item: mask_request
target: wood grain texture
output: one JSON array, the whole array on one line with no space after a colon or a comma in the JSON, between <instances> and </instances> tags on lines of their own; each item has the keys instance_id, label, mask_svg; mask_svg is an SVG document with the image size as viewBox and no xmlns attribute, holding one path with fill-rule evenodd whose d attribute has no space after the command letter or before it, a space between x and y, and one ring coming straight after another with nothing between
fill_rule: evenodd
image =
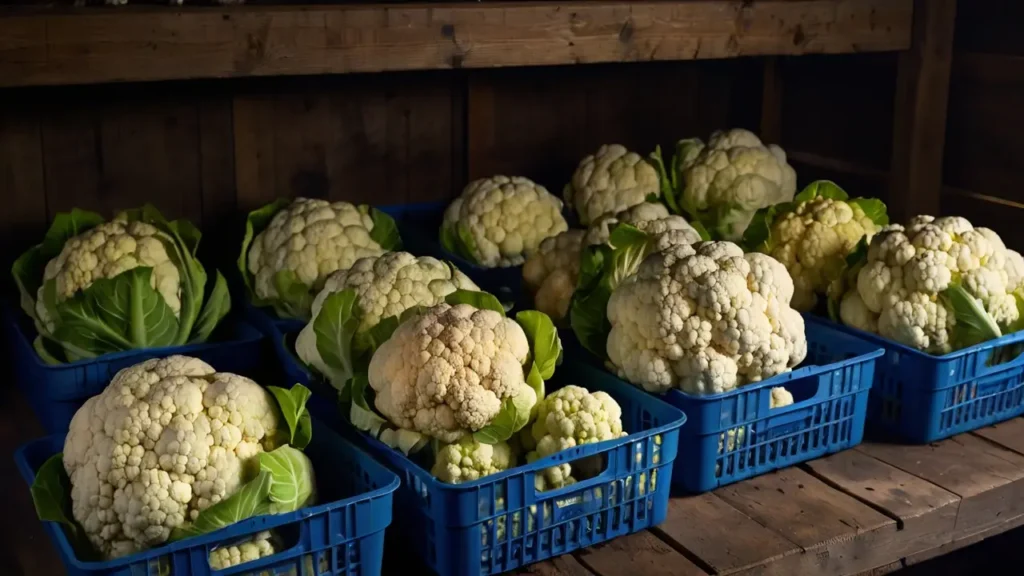
<instances>
[{"instance_id":1,"label":"wood grain texture","mask_svg":"<svg viewBox=\"0 0 1024 576\"><path fill-rule=\"evenodd\" d=\"M0 18L0 86L41 85L280 75L328 74L423 69L469 68L660 60L714 59L752 55L856 52L905 49L909 46L912 15L911 0L835 0L779 1L703 0L696 2L431 3L391 5L364 4L308 7L257 7L190 9L148 9L140 7L121 11L10 13Z\"/></svg>"},{"instance_id":2,"label":"wood grain texture","mask_svg":"<svg viewBox=\"0 0 1024 576\"><path fill-rule=\"evenodd\" d=\"M42 146L42 134L35 115L8 111L0 112L0 195L4 200L4 209L0 211L0 243L13 254L28 249L44 233L46 217L45 174Z\"/></svg>"},{"instance_id":3,"label":"wood grain texture","mask_svg":"<svg viewBox=\"0 0 1024 576\"><path fill-rule=\"evenodd\" d=\"M636 576L640 574L647 576L703 576L707 573L695 564L650 533L645 531L621 537L593 547L582 550L578 555L580 560L586 567L599 576Z\"/></svg>"},{"instance_id":4,"label":"wood grain texture","mask_svg":"<svg viewBox=\"0 0 1024 576\"><path fill-rule=\"evenodd\" d=\"M520 570L515 574L541 576L593 576L593 574L571 555L566 554L550 560L534 564Z\"/></svg>"},{"instance_id":5,"label":"wood grain texture","mask_svg":"<svg viewBox=\"0 0 1024 576\"><path fill-rule=\"evenodd\" d=\"M1024 418L1015 418L1004 422L978 430L974 434L1011 450L1019 454L1024 455Z\"/></svg>"}]
</instances>

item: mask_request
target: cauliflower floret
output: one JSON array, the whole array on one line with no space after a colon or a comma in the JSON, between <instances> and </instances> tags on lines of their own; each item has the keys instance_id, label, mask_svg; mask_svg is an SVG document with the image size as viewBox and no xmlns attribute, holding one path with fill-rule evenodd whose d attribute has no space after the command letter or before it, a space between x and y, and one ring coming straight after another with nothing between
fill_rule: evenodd
<instances>
[{"instance_id":1,"label":"cauliflower floret","mask_svg":"<svg viewBox=\"0 0 1024 576\"><path fill-rule=\"evenodd\" d=\"M196 518L200 511L232 495L243 483L244 471L255 456L274 447L281 424L274 399L269 392L250 379L227 373L218 373L202 360L181 356L149 360L121 370L100 394L91 398L74 414L64 446L64 466L71 480L72 513L94 546L106 557L120 557L166 542L172 529Z\"/></svg>"},{"instance_id":2,"label":"cauliflower floret","mask_svg":"<svg viewBox=\"0 0 1024 576\"><path fill-rule=\"evenodd\" d=\"M209 553L209 565L214 570L223 570L275 554L275 550L270 530L256 533L252 538L239 543L214 549Z\"/></svg>"},{"instance_id":3,"label":"cauliflower floret","mask_svg":"<svg viewBox=\"0 0 1024 576\"><path fill-rule=\"evenodd\" d=\"M661 197L658 175L655 169L639 155L618 144L600 146L596 154L587 156L581 161L568 185L564 189L564 198L567 204L577 212L581 224L587 226L603 215L617 213L655 197Z\"/></svg>"},{"instance_id":4,"label":"cauliflower floret","mask_svg":"<svg viewBox=\"0 0 1024 576\"><path fill-rule=\"evenodd\" d=\"M605 441L625 436L623 429L621 408L610 395L602 391L592 393L579 386L567 385L548 396L539 405L533 426L522 431L521 436L524 447L530 450L526 457L527 461L531 462L580 445ZM535 476L536 489L540 491L558 488L574 483L573 468L589 477L594 475L596 462L590 458L572 463L565 462L548 468Z\"/></svg>"},{"instance_id":5,"label":"cauliflower floret","mask_svg":"<svg viewBox=\"0 0 1024 576\"><path fill-rule=\"evenodd\" d=\"M376 393L375 406L381 414L398 427L419 432L445 442L453 442L488 425L498 413L505 399L515 397L532 407L537 402L536 393L525 381L524 367L530 351L526 334L516 322L492 310L480 310L465 304L455 305L439 304L402 323L393 334L373 355L369 368L369 383Z\"/></svg>"},{"instance_id":6,"label":"cauliflower floret","mask_svg":"<svg viewBox=\"0 0 1024 576\"><path fill-rule=\"evenodd\" d=\"M486 476L506 470L516 465L515 454L507 443L501 442L492 445L480 443L470 435L466 435L454 443L446 445L440 449L436 455L431 474L443 482L454 484L473 481Z\"/></svg>"},{"instance_id":7,"label":"cauliflower floret","mask_svg":"<svg viewBox=\"0 0 1024 576\"><path fill-rule=\"evenodd\" d=\"M95 281L114 277L124 272L140 267L152 267L150 286L159 293L176 316L180 314L181 302L180 272L169 256L164 243L164 235L153 225L138 221L129 222L123 214L113 220L100 224L66 241L60 253L46 264L42 281L36 297L36 314L50 332L55 329L54 318L50 317L44 297L45 286L51 279L55 282L56 302L61 302L90 287Z\"/></svg>"},{"instance_id":8,"label":"cauliflower floret","mask_svg":"<svg viewBox=\"0 0 1024 576\"><path fill-rule=\"evenodd\" d=\"M267 227L254 238L247 256L248 269L254 278L254 291L259 298L269 300L280 297L273 279L278 272L287 270L295 273L299 281L315 291L320 289L329 275L339 270L347 270L360 258L379 256L386 251L370 235L374 227L373 219L367 211L347 202L330 202L318 199L296 198L292 203L275 214Z\"/></svg>"},{"instance_id":9,"label":"cauliflower floret","mask_svg":"<svg viewBox=\"0 0 1024 576\"><path fill-rule=\"evenodd\" d=\"M737 245L727 242L702 242L694 245L676 245L646 257L637 274L626 279L612 294L607 309L611 330L607 339L607 354L620 376L652 392L662 392L675 387L692 394L720 393L788 371L805 357L807 347L802 317L788 305L792 292L792 282L784 268L768 256L761 254L744 254Z\"/></svg>"},{"instance_id":10,"label":"cauliflower floret","mask_svg":"<svg viewBox=\"0 0 1024 576\"><path fill-rule=\"evenodd\" d=\"M555 319L560 319L566 316L571 298L578 278L582 244L585 234L583 230L572 229L544 240L537 251L527 259L523 267L523 277L526 289L533 295L535 308Z\"/></svg>"},{"instance_id":11,"label":"cauliflower floret","mask_svg":"<svg viewBox=\"0 0 1024 576\"><path fill-rule=\"evenodd\" d=\"M538 249L543 240L567 230L568 226L562 214L562 201L541 186L526 178L499 176L472 181L445 211L443 226L462 226L472 239L472 245L468 247L474 262L486 268L519 266Z\"/></svg>"},{"instance_id":12,"label":"cauliflower floret","mask_svg":"<svg viewBox=\"0 0 1024 576\"><path fill-rule=\"evenodd\" d=\"M327 297L334 293L350 288L355 290L358 304L363 313L362 320L356 331L361 332L374 328L383 318L400 315L408 309L418 306L432 306L443 302L445 297L459 289L476 291L480 289L468 277L452 265L428 256L417 257L407 252L389 252L377 257L361 258L347 270L341 270L330 275L312 304L312 319L301 331L296 341L296 352L303 361L325 374L328 370L317 349L314 323Z\"/></svg>"}]
</instances>

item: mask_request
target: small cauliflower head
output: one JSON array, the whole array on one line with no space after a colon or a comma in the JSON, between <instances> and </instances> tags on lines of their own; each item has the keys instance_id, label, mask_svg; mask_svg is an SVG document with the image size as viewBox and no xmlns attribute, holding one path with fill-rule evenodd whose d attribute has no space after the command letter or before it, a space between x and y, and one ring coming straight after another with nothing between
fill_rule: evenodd
<instances>
[{"instance_id":1,"label":"small cauliflower head","mask_svg":"<svg viewBox=\"0 0 1024 576\"><path fill-rule=\"evenodd\" d=\"M744 254L740 247L730 242L701 242L693 245L681 244L669 247L646 257L636 274L628 278L615 289L608 303L607 312L611 327L606 343L609 360L621 377L651 392L664 392L674 387L695 395L721 393L789 371L806 357L807 349L803 318L789 305L794 292L793 281L784 266L770 256L759 253Z\"/></svg>"},{"instance_id":2,"label":"small cauliflower head","mask_svg":"<svg viewBox=\"0 0 1024 576\"><path fill-rule=\"evenodd\" d=\"M714 132L706 145L696 140L684 148L679 164L685 186L682 192L682 203L699 211L705 211L728 205L735 207L724 220L716 223L716 228L724 239L736 241L741 237L757 209L792 200L796 191L796 173L787 161L785 152L777 145L764 145L756 135L742 128Z\"/></svg>"},{"instance_id":3,"label":"small cauliflower head","mask_svg":"<svg viewBox=\"0 0 1024 576\"><path fill-rule=\"evenodd\" d=\"M807 202L798 204L796 208L775 221L771 227L771 245L768 253L783 264L789 271L794 281L795 289L792 306L799 311L806 312L813 310L818 303L819 295L825 294L830 284L842 274L847 256L854 250L861 238L866 236L869 241L881 228L867 216L861 206L855 203L818 196Z\"/></svg>"},{"instance_id":4,"label":"small cauliflower head","mask_svg":"<svg viewBox=\"0 0 1024 576\"><path fill-rule=\"evenodd\" d=\"M442 447L435 456L435 461L430 473L444 483L457 484L473 481L483 477L501 472L515 466L516 461L514 452L506 442L500 442L492 445L479 442L470 435L466 435L455 442Z\"/></svg>"},{"instance_id":5,"label":"small cauliflower head","mask_svg":"<svg viewBox=\"0 0 1024 576\"><path fill-rule=\"evenodd\" d=\"M417 257L407 252L386 252L379 256L358 259L348 270L339 270L328 277L312 304L312 319L302 330L296 340L296 351L301 359L324 374L330 372L317 350L314 323L327 297L334 293L351 288L355 290L358 304L363 313L357 332L370 330L386 317L399 316L408 309L418 306L432 306L443 302L445 297L459 289L476 291L480 289L468 277L452 265L428 256Z\"/></svg>"},{"instance_id":6,"label":"small cauliflower head","mask_svg":"<svg viewBox=\"0 0 1024 576\"><path fill-rule=\"evenodd\" d=\"M514 321L493 310L482 310L466 304L439 304L403 322L373 355L369 368L369 383L376 393L375 408L396 426L421 433L444 442L454 442L487 426L500 411L504 400L514 398L531 407L537 403L536 392L525 382L524 367L530 350L525 331Z\"/></svg>"},{"instance_id":7,"label":"small cauliflower head","mask_svg":"<svg viewBox=\"0 0 1024 576\"><path fill-rule=\"evenodd\" d=\"M588 229L585 241L587 245L603 244L608 242L611 232L618 224L622 223L631 225L646 233L657 236L666 236L666 243L683 243L692 244L701 240L699 233L682 216L671 215L666 207L660 203L647 202L634 206L617 214L607 214L594 221Z\"/></svg>"},{"instance_id":8,"label":"small cauliflower head","mask_svg":"<svg viewBox=\"0 0 1024 576\"><path fill-rule=\"evenodd\" d=\"M55 319L51 317L45 304L44 291L46 285L50 280L54 281L57 302L63 301L90 287L96 280L113 278L122 273L140 267L152 267L150 281L151 287L158 292L177 317L180 313L181 303L180 272L169 256L163 240L163 234L153 225L139 221L130 222L123 214L108 222L102 223L66 241L60 253L46 264L42 281L36 297L36 314L50 332L55 329Z\"/></svg>"},{"instance_id":9,"label":"small cauliflower head","mask_svg":"<svg viewBox=\"0 0 1024 576\"><path fill-rule=\"evenodd\" d=\"M472 181L444 212L443 227L456 227L462 231L461 235L472 239L465 246L472 261L485 268L521 266L529 255L537 251L544 240L569 229L562 212L563 202L541 186L524 177L508 177L500 175Z\"/></svg>"},{"instance_id":10,"label":"small cauliflower head","mask_svg":"<svg viewBox=\"0 0 1024 576\"><path fill-rule=\"evenodd\" d=\"M563 195L567 204L576 211L581 224L588 226L602 215L615 214L648 200L660 197L659 179L655 168L639 155L618 144L603 145L596 153L585 157L578 166L569 184L564 188Z\"/></svg>"},{"instance_id":11,"label":"small cauliflower head","mask_svg":"<svg viewBox=\"0 0 1024 576\"><path fill-rule=\"evenodd\" d=\"M275 549L270 531L263 531L254 535L249 539L239 543L214 549L209 554L210 567L214 570L223 570L275 554Z\"/></svg>"},{"instance_id":12,"label":"small cauliflower head","mask_svg":"<svg viewBox=\"0 0 1024 576\"><path fill-rule=\"evenodd\" d=\"M246 474L261 452L275 448L286 428L270 393L250 379L228 373L219 373L199 359L176 355L160 359L152 359L121 370L100 394L91 398L74 414L64 446L64 466L70 478L73 515L97 550L109 559L124 556L167 542L172 529L196 518L200 511L232 495L244 482Z\"/></svg>"},{"instance_id":13,"label":"small cauliflower head","mask_svg":"<svg viewBox=\"0 0 1024 576\"><path fill-rule=\"evenodd\" d=\"M1013 292L1022 288L1019 272L1020 254L1006 248L996 233L988 228L975 228L963 217L946 217L916 216L906 225L888 225L873 237L868 249L867 260L857 274L855 288L844 294L840 307L840 318L848 325L875 332L885 337L931 354L944 354L956 349L954 330L956 323L954 312L939 295L957 281L969 294L977 299L1000 327L1005 328L1017 321L1019 314Z\"/></svg>"},{"instance_id":14,"label":"small cauliflower head","mask_svg":"<svg viewBox=\"0 0 1024 576\"><path fill-rule=\"evenodd\" d=\"M543 241L538 250L527 259L523 267L523 278L526 289L532 294L535 308L557 321L566 316L579 274L581 250L586 231L573 228Z\"/></svg>"},{"instance_id":15,"label":"small cauliflower head","mask_svg":"<svg viewBox=\"0 0 1024 576\"><path fill-rule=\"evenodd\" d=\"M548 396L539 405L533 426L523 430L521 437L524 446L530 450L525 457L529 463L573 447L624 437L621 407L607 393L600 391L592 393L580 386L566 385ZM574 483L573 466L587 472L590 477L594 465L588 465L588 459L571 464L566 462L548 468L535 475L536 488L541 491L555 489Z\"/></svg>"},{"instance_id":16,"label":"small cauliflower head","mask_svg":"<svg viewBox=\"0 0 1024 576\"><path fill-rule=\"evenodd\" d=\"M300 282L314 290L319 290L329 275L339 270L347 270L360 258L377 256L386 252L370 235L374 227L373 219L367 211L347 202L330 202L319 199L296 198L293 202L275 214L267 227L254 238L247 254L248 269L253 276L256 296L262 299L273 300L280 297L273 278L280 271L293 271Z\"/></svg>"}]
</instances>

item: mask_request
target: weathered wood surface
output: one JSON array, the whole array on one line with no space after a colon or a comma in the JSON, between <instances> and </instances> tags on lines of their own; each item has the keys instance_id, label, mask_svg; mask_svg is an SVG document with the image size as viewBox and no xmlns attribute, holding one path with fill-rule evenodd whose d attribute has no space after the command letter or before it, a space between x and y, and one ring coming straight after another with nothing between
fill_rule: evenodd
<instances>
[{"instance_id":1,"label":"weathered wood surface","mask_svg":"<svg viewBox=\"0 0 1024 576\"><path fill-rule=\"evenodd\" d=\"M72 84L179 79L324 74L405 70L551 65L581 63L708 59L771 54L839 53L903 50L910 45L912 0L825 0L787 1L699 0L663 2L466 2L210 8L133 7L122 10L0 12L0 86Z\"/></svg>"}]
</instances>

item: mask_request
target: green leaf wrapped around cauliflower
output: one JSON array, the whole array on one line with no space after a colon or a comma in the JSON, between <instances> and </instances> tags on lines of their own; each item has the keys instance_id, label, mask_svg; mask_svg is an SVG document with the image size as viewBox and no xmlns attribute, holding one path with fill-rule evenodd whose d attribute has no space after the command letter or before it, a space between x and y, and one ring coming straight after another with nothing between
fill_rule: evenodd
<instances>
[{"instance_id":1,"label":"green leaf wrapped around cauliflower","mask_svg":"<svg viewBox=\"0 0 1024 576\"><path fill-rule=\"evenodd\" d=\"M122 212L106 223L100 215L77 209L57 215L42 243L21 255L11 269L20 291L23 310L34 319L39 336L34 346L42 358L51 363L73 361L126 350L175 346L205 341L230 309L230 297L225 279L218 271L212 289L207 296L207 273L195 257L202 234L187 221L168 222L153 206Z\"/></svg>"},{"instance_id":2,"label":"green leaf wrapped around cauliflower","mask_svg":"<svg viewBox=\"0 0 1024 576\"><path fill-rule=\"evenodd\" d=\"M1021 316L1015 295L1024 289L1024 259L1015 251L1007 249L998 235L988 228L975 228L963 217L916 216L905 226L890 224L872 238L863 261L855 264L856 284L842 296L838 316L848 325L877 334L931 354L943 354L1001 336L1003 331L1015 331Z\"/></svg>"},{"instance_id":3,"label":"green leaf wrapped around cauliflower","mask_svg":"<svg viewBox=\"0 0 1024 576\"><path fill-rule=\"evenodd\" d=\"M73 517L94 547L106 558L120 557L184 537L206 533L251 516L292 511L310 503L315 492L312 464L300 450L309 439L309 419L304 407L309 391L298 385L291 390L265 389L250 379L230 373L219 373L203 361L181 355L146 361L121 370L100 394L87 400L72 418L63 453L63 467L70 480ZM38 511L46 509L46 502L36 501ZM33 489L33 498L45 495ZM275 394L285 403L279 407Z\"/></svg>"},{"instance_id":4,"label":"green leaf wrapped around cauliflower","mask_svg":"<svg viewBox=\"0 0 1024 576\"><path fill-rule=\"evenodd\" d=\"M607 357L621 377L651 392L664 392L674 387L694 395L728 392L738 386L763 380L790 370L805 358L807 349L803 318L789 306L794 289L792 280L784 266L769 256L758 253L745 254L739 246L729 242L702 242L694 245L675 245L646 257L636 273L619 284L608 301L607 316L611 327L606 342Z\"/></svg>"},{"instance_id":5,"label":"green leaf wrapped around cauliflower","mask_svg":"<svg viewBox=\"0 0 1024 576\"><path fill-rule=\"evenodd\" d=\"M321 333L332 333L336 326L345 324L347 319L318 318L328 296L348 289L355 290L355 305L359 311L354 333L349 344L354 350L344 351L349 357L361 355L370 344L361 340L385 318L399 317L408 310L420 306L431 306L444 302L445 297L457 290L478 290L476 284L451 264L427 256L417 257L407 252L389 252L379 256L358 259L349 269L337 271L328 277L312 305L312 319L301 331L296 341L296 352L303 361L325 375L331 375L334 369L324 361L318 348L318 333L316 327L319 322ZM342 381L350 377L351 373L341 375Z\"/></svg>"},{"instance_id":6,"label":"green leaf wrapped around cauliflower","mask_svg":"<svg viewBox=\"0 0 1024 576\"><path fill-rule=\"evenodd\" d=\"M697 138L679 141L670 165L666 167L659 148L652 154L651 161L659 170L663 195L670 208L676 213L686 213L692 220L702 223L715 239L736 241L740 239L757 210L776 204L792 201L796 190L796 173L787 162L785 152L777 145L764 145L756 135L742 128L714 132L706 144Z\"/></svg>"},{"instance_id":7,"label":"green leaf wrapped around cauliflower","mask_svg":"<svg viewBox=\"0 0 1024 576\"><path fill-rule=\"evenodd\" d=\"M670 215L666 207L659 203L642 203L616 214L607 214L595 220L586 231L575 229L569 230L542 242L539 250L528 258L523 268L524 285L533 297L535 307L559 322L567 316L574 291L578 282L582 252L586 247L609 244L612 230L619 223L629 224L654 238L656 244L700 242L700 233L681 216Z\"/></svg>"},{"instance_id":8,"label":"green leaf wrapped around cauliflower","mask_svg":"<svg viewBox=\"0 0 1024 576\"><path fill-rule=\"evenodd\" d=\"M375 394L374 406L386 419L399 428L411 430L450 444L472 434L481 442L492 444L506 440L526 425L531 411L543 394L544 380L550 378L562 349L551 320L534 311L519 312L516 320L505 317L500 304L491 295L461 291L449 296L449 301L467 301L485 295L492 306L484 309L467 303L441 304L428 308L402 322L388 339L376 349L369 364L368 381Z\"/></svg>"},{"instance_id":9,"label":"green leaf wrapped around cauliflower","mask_svg":"<svg viewBox=\"0 0 1024 576\"><path fill-rule=\"evenodd\" d=\"M520 438L525 449L529 450L526 456L527 462L532 462L573 447L615 439L625 436L622 423L622 410L612 397L603 391L591 392L579 386L567 385L552 393L539 404L535 421L532 426L521 433ZM536 490L543 491L559 488L596 475L600 473L597 465L600 461L599 456L596 461L592 458L577 461L571 464L566 462L548 468L535 475ZM574 478L574 467L578 473Z\"/></svg>"},{"instance_id":10,"label":"green leaf wrapped around cauliflower","mask_svg":"<svg viewBox=\"0 0 1024 576\"><path fill-rule=\"evenodd\" d=\"M440 232L442 246L448 251L484 268L509 267L522 265L528 257L538 249L542 241L569 229L562 213L563 202L541 186L526 178L499 176L474 180L464 190L446 209Z\"/></svg>"},{"instance_id":11,"label":"green leaf wrapped around cauliflower","mask_svg":"<svg viewBox=\"0 0 1024 576\"><path fill-rule=\"evenodd\" d=\"M514 452L507 442L491 444L482 443L469 435L465 435L456 442L442 446L437 452L431 474L443 482L454 484L473 481L486 476L498 473L516 466L516 458Z\"/></svg>"},{"instance_id":12,"label":"green leaf wrapped around cauliflower","mask_svg":"<svg viewBox=\"0 0 1024 576\"><path fill-rule=\"evenodd\" d=\"M249 214L238 266L256 306L272 306L279 317L308 320L314 295L322 289L328 277L336 271L349 269L359 258L378 256L390 250L400 249L401 241L395 223L389 216L370 206L299 197L293 200L280 199Z\"/></svg>"},{"instance_id":13,"label":"green leaf wrapped around cauliflower","mask_svg":"<svg viewBox=\"0 0 1024 576\"><path fill-rule=\"evenodd\" d=\"M212 570L223 570L275 554L274 540L271 531L262 531L243 541L229 546L218 547L209 553L209 563Z\"/></svg>"},{"instance_id":14,"label":"green leaf wrapped around cauliflower","mask_svg":"<svg viewBox=\"0 0 1024 576\"><path fill-rule=\"evenodd\" d=\"M794 280L795 289L792 305L797 311L810 312L818 305L820 295L826 295L833 283L839 281L846 268L846 260L864 237L869 241L881 228L889 223L885 205L880 200L860 198L850 200L846 192L830 181L816 181L799 193L791 203L779 204L758 211L744 235L744 243L748 249L769 254L786 266Z\"/></svg>"},{"instance_id":15,"label":"green leaf wrapped around cauliflower","mask_svg":"<svg viewBox=\"0 0 1024 576\"><path fill-rule=\"evenodd\" d=\"M631 207L648 201L657 200L661 195L658 174L654 167L639 155L618 144L602 145L596 153L585 157L579 164L570 181L563 190L563 196L569 207L575 211L582 225L587 226L603 215L619 213Z\"/></svg>"}]
</instances>

